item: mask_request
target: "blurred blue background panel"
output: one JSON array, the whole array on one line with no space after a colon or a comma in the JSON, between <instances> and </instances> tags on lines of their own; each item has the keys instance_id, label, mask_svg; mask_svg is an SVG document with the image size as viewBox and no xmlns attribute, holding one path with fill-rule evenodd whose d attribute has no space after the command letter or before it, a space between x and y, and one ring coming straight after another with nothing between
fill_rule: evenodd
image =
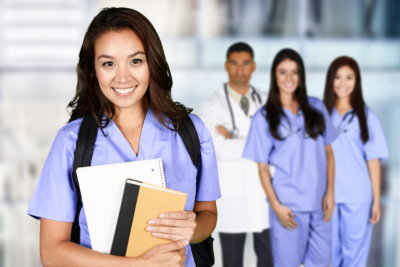
<instances>
[{"instance_id":1,"label":"blurred blue background panel","mask_svg":"<svg viewBox=\"0 0 400 267\"><path fill-rule=\"evenodd\" d=\"M349 55L357 60L362 69L367 70L396 70L400 69L400 42L397 40L381 40L383 39L372 40L363 38L351 39L349 40L344 38L336 39L328 38L330 39L314 40L307 41L305 45L304 44L305 59L308 68L315 69L323 69L330 64L334 58L340 55Z\"/></svg>"},{"instance_id":2,"label":"blurred blue background panel","mask_svg":"<svg viewBox=\"0 0 400 267\"><path fill-rule=\"evenodd\" d=\"M307 75L307 88L310 95L322 97L327 68L334 58L341 55L353 56L359 63L362 73L364 96L367 103L377 114L383 126L390 150L390 158L383 162L382 191L382 220L374 229L368 266L400 267L400 169L400 106L400 1L393 0L156 0L0 0L0 267L23 266L31 267L40 266L39 245L39 223L26 215L26 210L39 174L56 132L68 119L66 106L73 96L76 83L75 69L83 36L90 21L101 8L109 6L124 6L136 9L144 14L154 25L161 37L174 80L172 93L175 100L183 103L196 111L200 103L228 80L224 65L227 47L235 41L246 41L254 48L257 67L252 80L253 85L267 92L269 85L271 64L276 52L285 47L290 47L300 52L304 59ZM252 236L247 236L245 251L245 266L256 266L256 259L252 249ZM216 266L221 266L219 239L215 238Z\"/></svg>"}]
</instances>

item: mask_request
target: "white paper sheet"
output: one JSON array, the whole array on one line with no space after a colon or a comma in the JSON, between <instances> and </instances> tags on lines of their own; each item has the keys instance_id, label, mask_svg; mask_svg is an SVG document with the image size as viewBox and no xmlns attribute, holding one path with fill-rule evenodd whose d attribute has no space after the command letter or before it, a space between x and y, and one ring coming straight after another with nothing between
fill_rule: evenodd
<instances>
[{"instance_id":1,"label":"white paper sheet","mask_svg":"<svg viewBox=\"0 0 400 267\"><path fill-rule=\"evenodd\" d=\"M121 163L77 168L77 174L81 192L83 205L85 212L93 251L94 250L105 253L110 253L112 243L124 189L125 179L129 178L160 186L165 187L165 179L162 161L160 158L156 159Z\"/></svg>"}]
</instances>

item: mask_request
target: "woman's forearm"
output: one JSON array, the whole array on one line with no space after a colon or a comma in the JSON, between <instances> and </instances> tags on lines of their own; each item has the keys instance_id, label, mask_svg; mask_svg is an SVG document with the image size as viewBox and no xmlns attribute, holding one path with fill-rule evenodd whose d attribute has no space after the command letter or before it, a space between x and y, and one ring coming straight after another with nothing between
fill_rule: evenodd
<instances>
[{"instance_id":1,"label":"woman's forearm","mask_svg":"<svg viewBox=\"0 0 400 267\"><path fill-rule=\"evenodd\" d=\"M335 166L333 150L330 144L325 147L327 162L327 192L325 193L334 195L334 184Z\"/></svg>"},{"instance_id":2,"label":"woman's forearm","mask_svg":"<svg viewBox=\"0 0 400 267\"><path fill-rule=\"evenodd\" d=\"M41 219L40 244L40 253L43 266L102 266L129 266L135 263L140 267L140 259L127 258L100 253L69 241L67 237L69 237L71 223L63 223L45 219Z\"/></svg>"},{"instance_id":3,"label":"woman's forearm","mask_svg":"<svg viewBox=\"0 0 400 267\"><path fill-rule=\"evenodd\" d=\"M204 240L211 235L215 228L217 220L217 210L215 201L201 201L195 203L194 211L196 214L196 227L192 238L191 243L198 243Z\"/></svg>"},{"instance_id":4,"label":"woman's forearm","mask_svg":"<svg viewBox=\"0 0 400 267\"><path fill-rule=\"evenodd\" d=\"M185 254L186 250L185 248L188 244L188 240L182 240L166 244L159 245L152 248L142 255L135 258L109 255L92 250L69 241L72 223L63 222L50 220L41 218L40 241L40 253L43 266L75 266L79 267L92 266L106 267L107 266L133 266L137 267L156 266L160 267L175 266L178 264L182 265L186 258Z\"/></svg>"},{"instance_id":5,"label":"woman's forearm","mask_svg":"<svg viewBox=\"0 0 400 267\"><path fill-rule=\"evenodd\" d=\"M260 180L265 193L266 193L268 199L271 207L274 211L276 207L280 205L280 203L276 195L272 185L270 173L269 168L269 164L265 163L258 163L258 168Z\"/></svg>"},{"instance_id":6,"label":"woman's forearm","mask_svg":"<svg viewBox=\"0 0 400 267\"><path fill-rule=\"evenodd\" d=\"M374 203L379 204L380 204L380 200L381 194L380 190L381 184L381 169L380 160L378 159L374 159L372 160L368 160L367 163L370 177L371 181L372 190L373 198Z\"/></svg>"}]
</instances>

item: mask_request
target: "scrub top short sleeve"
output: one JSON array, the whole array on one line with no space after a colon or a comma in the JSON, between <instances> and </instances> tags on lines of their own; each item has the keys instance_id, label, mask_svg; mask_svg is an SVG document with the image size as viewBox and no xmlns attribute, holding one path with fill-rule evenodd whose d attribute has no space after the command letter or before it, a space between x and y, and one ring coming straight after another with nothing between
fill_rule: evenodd
<instances>
[{"instance_id":1,"label":"scrub top short sleeve","mask_svg":"<svg viewBox=\"0 0 400 267\"><path fill-rule=\"evenodd\" d=\"M243 157L257 162L264 163L269 163L269 157L273 146L272 137L270 134L268 123L266 119L264 106L257 111L253 117L251 123L245 147L244 146Z\"/></svg>"},{"instance_id":2,"label":"scrub top short sleeve","mask_svg":"<svg viewBox=\"0 0 400 267\"><path fill-rule=\"evenodd\" d=\"M73 222L74 220L76 208L76 193L72 177L73 154L74 146L66 136L62 127L57 134L54 140L38 181L27 213L36 218L43 218L65 222Z\"/></svg>"},{"instance_id":3,"label":"scrub top short sleeve","mask_svg":"<svg viewBox=\"0 0 400 267\"><path fill-rule=\"evenodd\" d=\"M197 186L196 201L214 201L221 197L218 176L217 163L213 145L212 138L209 132L203 123L198 116L194 115L190 115L191 118L194 124L199 137L200 144L201 150L201 160L198 171L197 176L198 184Z\"/></svg>"},{"instance_id":4,"label":"scrub top short sleeve","mask_svg":"<svg viewBox=\"0 0 400 267\"><path fill-rule=\"evenodd\" d=\"M366 160L378 159L378 158L382 160L386 159L389 155L387 146L382 128L380 123L375 113L370 109L368 109L367 117L367 121L369 134L369 140L364 144Z\"/></svg>"}]
</instances>

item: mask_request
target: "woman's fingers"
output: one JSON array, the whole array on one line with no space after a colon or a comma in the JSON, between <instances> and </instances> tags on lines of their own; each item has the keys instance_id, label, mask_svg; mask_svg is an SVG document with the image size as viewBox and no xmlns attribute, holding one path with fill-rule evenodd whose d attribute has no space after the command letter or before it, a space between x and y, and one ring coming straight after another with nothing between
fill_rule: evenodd
<instances>
[{"instance_id":1,"label":"woman's fingers","mask_svg":"<svg viewBox=\"0 0 400 267\"><path fill-rule=\"evenodd\" d=\"M197 215L192 211L182 211L178 212L171 212L160 214L158 218L153 219L149 221L149 226L145 228L154 236L174 241L177 240L184 239L191 240L195 229L197 225L195 221Z\"/></svg>"},{"instance_id":2,"label":"woman's fingers","mask_svg":"<svg viewBox=\"0 0 400 267\"><path fill-rule=\"evenodd\" d=\"M162 233L152 233L152 235L158 238L166 239L169 240L174 241L183 240L184 237L181 235L166 234Z\"/></svg>"},{"instance_id":3,"label":"woman's fingers","mask_svg":"<svg viewBox=\"0 0 400 267\"><path fill-rule=\"evenodd\" d=\"M149 224L152 226L157 226L159 225L177 227L183 227L194 228L196 227L196 223L194 219L193 220L181 219L153 219L149 221Z\"/></svg>"},{"instance_id":4,"label":"woman's fingers","mask_svg":"<svg viewBox=\"0 0 400 267\"><path fill-rule=\"evenodd\" d=\"M187 258L185 254L186 252L186 247L189 243L188 240L181 240L175 242L159 245L149 250L142 256L145 260L147 266L184 266L185 262Z\"/></svg>"},{"instance_id":5,"label":"woman's fingers","mask_svg":"<svg viewBox=\"0 0 400 267\"><path fill-rule=\"evenodd\" d=\"M293 229L297 228L297 224L295 220L295 216L291 209L286 206L282 205L275 211L280 222L282 226L288 229Z\"/></svg>"},{"instance_id":6,"label":"woman's fingers","mask_svg":"<svg viewBox=\"0 0 400 267\"><path fill-rule=\"evenodd\" d=\"M293 229L297 228L297 222L296 224L295 220L291 219L287 221L286 225L289 226L286 228Z\"/></svg>"},{"instance_id":7,"label":"woman's fingers","mask_svg":"<svg viewBox=\"0 0 400 267\"><path fill-rule=\"evenodd\" d=\"M194 232L193 228L172 227L158 226L149 226L145 229L152 233L152 235L157 237L171 240L176 241L174 240L186 239L190 240L190 239Z\"/></svg>"},{"instance_id":8,"label":"woman's fingers","mask_svg":"<svg viewBox=\"0 0 400 267\"><path fill-rule=\"evenodd\" d=\"M288 214L289 218L293 220L294 220L294 215L292 211L290 210L289 209Z\"/></svg>"},{"instance_id":9,"label":"woman's fingers","mask_svg":"<svg viewBox=\"0 0 400 267\"><path fill-rule=\"evenodd\" d=\"M295 220L294 219L294 215L292 219L288 214L288 217L284 219L281 223L284 227L289 229L293 229L297 228L297 224Z\"/></svg>"},{"instance_id":10,"label":"woman's fingers","mask_svg":"<svg viewBox=\"0 0 400 267\"><path fill-rule=\"evenodd\" d=\"M332 211L330 210L325 210L324 213L324 219L323 217L324 222L328 222L330 220L332 213L333 209Z\"/></svg>"},{"instance_id":11,"label":"woman's fingers","mask_svg":"<svg viewBox=\"0 0 400 267\"><path fill-rule=\"evenodd\" d=\"M335 206L327 206L326 210L325 208L324 211L324 219L322 219L326 222L330 221L331 218L333 213L334 207Z\"/></svg>"},{"instance_id":12,"label":"woman's fingers","mask_svg":"<svg viewBox=\"0 0 400 267\"><path fill-rule=\"evenodd\" d=\"M196 215L193 211L178 211L176 212L171 212L163 213L159 215L159 218L165 218L178 219L182 220L187 219L193 219L197 216Z\"/></svg>"},{"instance_id":13,"label":"woman's fingers","mask_svg":"<svg viewBox=\"0 0 400 267\"><path fill-rule=\"evenodd\" d=\"M326 196L324 197L323 208L324 218L322 219L326 222L328 222L330 220L333 213L334 207L334 202L328 197L330 196Z\"/></svg>"},{"instance_id":14,"label":"woman's fingers","mask_svg":"<svg viewBox=\"0 0 400 267\"><path fill-rule=\"evenodd\" d=\"M180 257L181 255L181 259L179 263L181 266L185 266L185 263L187 258L186 253L186 249L183 249L179 251Z\"/></svg>"},{"instance_id":15,"label":"woman's fingers","mask_svg":"<svg viewBox=\"0 0 400 267\"><path fill-rule=\"evenodd\" d=\"M182 240L178 241L166 244L163 244L155 247L148 251L151 253L168 253L174 251L186 251L186 249L185 247L189 244L188 240Z\"/></svg>"},{"instance_id":16,"label":"woman's fingers","mask_svg":"<svg viewBox=\"0 0 400 267\"><path fill-rule=\"evenodd\" d=\"M179 212L173 212L163 213L159 215L159 218L155 218L150 220L149 223L151 225L163 225L167 226L186 227L191 227L195 228L196 226L195 220L196 218L196 214L192 211L181 211Z\"/></svg>"},{"instance_id":17,"label":"woman's fingers","mask_svg":"<svg viewBox=\"0 0 400 267\"><path fill-rule=\"evenodd\" d=\"M374 207L372 211L372 215L370 219L370 223L375 224L377 224L380 220L380 216L381 216L380 212L380 208L378 207Z\"/></svg>"}]
</instances>

